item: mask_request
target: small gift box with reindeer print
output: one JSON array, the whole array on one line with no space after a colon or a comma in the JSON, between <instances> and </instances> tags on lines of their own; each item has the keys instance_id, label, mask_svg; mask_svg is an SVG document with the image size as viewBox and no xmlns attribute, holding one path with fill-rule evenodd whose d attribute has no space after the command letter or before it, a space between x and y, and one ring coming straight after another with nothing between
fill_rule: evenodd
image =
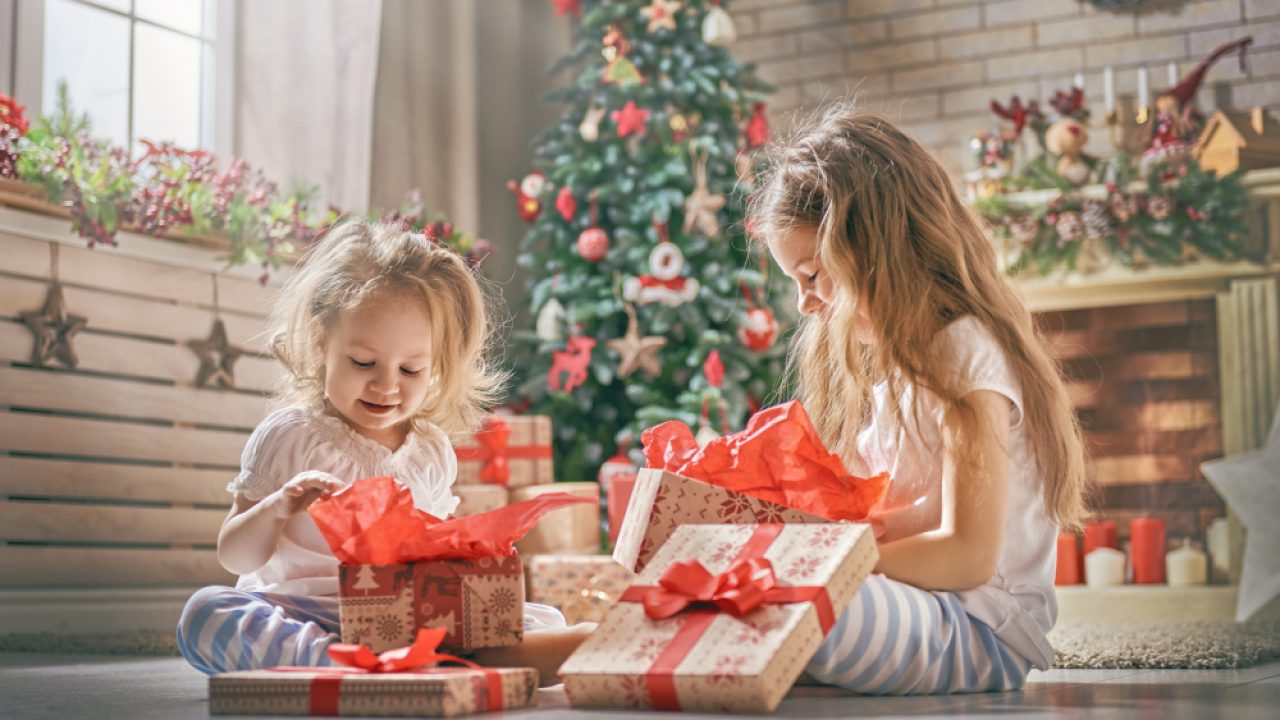
<instances>
[{"instance_id":1,"label":"small gift box with reindeer print","mask_svg":"<svg viewBox=\"0 0 1280 720\"><path fill-rule=\"evenodd\" d=\"M463 518L441 520L415 508L410 490L389 477L365 478L312 504L308 511L339 561L339 604L342 641L364 645L377 652L411 643L419 628L444 628L443 648L457 651L519 644L523 631L524 579L522 562L513 545L549 511L589 501L563 493L550 494Z\"/></svg>"}]
</instances>

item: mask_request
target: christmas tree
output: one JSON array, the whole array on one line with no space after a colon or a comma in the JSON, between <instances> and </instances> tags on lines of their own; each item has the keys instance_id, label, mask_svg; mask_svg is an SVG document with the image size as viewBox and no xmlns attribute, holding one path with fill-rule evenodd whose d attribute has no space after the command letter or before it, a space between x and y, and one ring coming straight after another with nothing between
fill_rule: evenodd
<instances>
[{"instance_id":1,"label":"christmas tree","mask_svg":"<svg viewBox=\"0 0 1280 720\"><path fill-rule=\"evenodd\" d=\"M534 329L514 332L514 367L520 382L515 393L536 413L552 415L556 422L555 455L560 480L593 479L600 464L622 443L634 452L642 429L675 418L700 431L700 438L741 427L752 410L776 391L785 355L778 324L765 257L751 251L743 226L745 204L755 172L751 151L766 141L765 94L772 89L754 79L754 67L737 62L728 48L735 34L724 3L717 0L551 0L576 26L576 47L551 69L578 68L575 81L547 98L568 104L562 120L537 139L533 172L519 183L510 182L521 217L530 224L518 262L531 273L529 288Z\"/></svg>"}]
</instances>

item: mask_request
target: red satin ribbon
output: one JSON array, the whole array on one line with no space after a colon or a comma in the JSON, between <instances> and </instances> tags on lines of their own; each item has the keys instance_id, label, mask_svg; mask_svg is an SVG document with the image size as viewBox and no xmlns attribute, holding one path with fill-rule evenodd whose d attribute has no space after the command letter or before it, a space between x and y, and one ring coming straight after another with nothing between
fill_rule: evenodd
<instances>
[{"instance_id":1,"label":"red satin ribbon","mask_svg":"<svg viewBox=\"0 0 1280 720\"><path fill-rule=\"evenodd\" d=\"M782 524L760 524L724 574L714 576L698 561L674 563L661 577L657 586L631 586L619 597L619 602L639 602L644 605L646 616L655 619L668 618L681 613L685 620L675 636L654 661L645 677L653 707L658 710L677 711L681 709L674 682L675 670L697 643L718 614L725 612L740 618L763 604L813 603L824 636L830 630L835 620L833 608L825 586L777 586L772 564L762 556L782 531Z\"/></svg>"},{"instance_id":2,"label":"red satin ribbon","mask_svg":"<svg viewBox=\"0 0 1280 720\"><path fill-rule=\"evenodd\" d=\"M323 673L312 679L309 697L311 715L338 716L342 679L350 675L394 673L437 673L466 672L461 668L441 668L435 666L442 662L453 662L484 673L487 686L487 702L481 703L481 711L499 711L503 709L503 681L499 672L454 655L436 652L447 631L443 628L420 628L412 645L376 654L366 646L357 644L335 643L329 647L329 657L345 666L320 669L315 667L274 667L273 671L302 671Z\"/></svg>"},{"instance_id":3,"label":"red satin ribbon","mask_svg":"<svg viewBox=\"0 0 1280 720\"><path fill-rule=\"evenodd\" d=\"M480 475L482 482L507 486L510 473L509 460L536 460L551 459L552 453L550 445L508 447L511 430L509 424L501 417L491 417L486 419L481 430L475 434L475 439L480 444L476 447L455 448L455 453L459 461L480 461L484 463Z\"/></svg>"}]
</instances>

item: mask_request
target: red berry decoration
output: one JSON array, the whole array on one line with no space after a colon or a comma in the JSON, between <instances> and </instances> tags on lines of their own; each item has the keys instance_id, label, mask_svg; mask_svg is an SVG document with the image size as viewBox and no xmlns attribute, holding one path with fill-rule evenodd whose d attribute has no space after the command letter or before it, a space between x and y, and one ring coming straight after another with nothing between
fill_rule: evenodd
<instances>
[{"instance_id":1,"label":"red berry decoration","mask_svg":"<svg viewBox=\"0 0 1280 720\"><path fill-rule=\"evenodd\" d=\"M583 231L577 239L576 248L580 256L590 262L598 262L604 259L608 251L610 243L607 233L601 228L596 225Z\"/></svg>"},{"instance_id":2,"label":"red berry decoration","mask_svg":"<svg viewBox=\"0 0 1280 720\"><path fill-rule=\"evenodd\" d=\"M762 352L770 348L777 339L779 332L778 323L771 310L766 307L758 307L748 310L746 316L746 322L738 331L738 339L749 349L756 352Z\"/></svg>"}]
</instances>

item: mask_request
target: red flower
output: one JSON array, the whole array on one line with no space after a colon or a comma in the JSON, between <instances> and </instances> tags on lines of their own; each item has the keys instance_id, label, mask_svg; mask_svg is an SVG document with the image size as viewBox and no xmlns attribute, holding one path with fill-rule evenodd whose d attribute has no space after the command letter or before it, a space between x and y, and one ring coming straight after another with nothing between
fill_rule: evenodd
<instances>
[{"instance_id":1,"label":"red flower","mask_svg":"<svg viewBox=\"0 0 1280 720\"><path fill-rule=\"evenodd\" d=\"M21 134L25 134L29 127L29 120L24 116L25 106L18 103L14 98L0 92L0 125L6 125L15 128Z\"/></svg>"}]
</instances>

